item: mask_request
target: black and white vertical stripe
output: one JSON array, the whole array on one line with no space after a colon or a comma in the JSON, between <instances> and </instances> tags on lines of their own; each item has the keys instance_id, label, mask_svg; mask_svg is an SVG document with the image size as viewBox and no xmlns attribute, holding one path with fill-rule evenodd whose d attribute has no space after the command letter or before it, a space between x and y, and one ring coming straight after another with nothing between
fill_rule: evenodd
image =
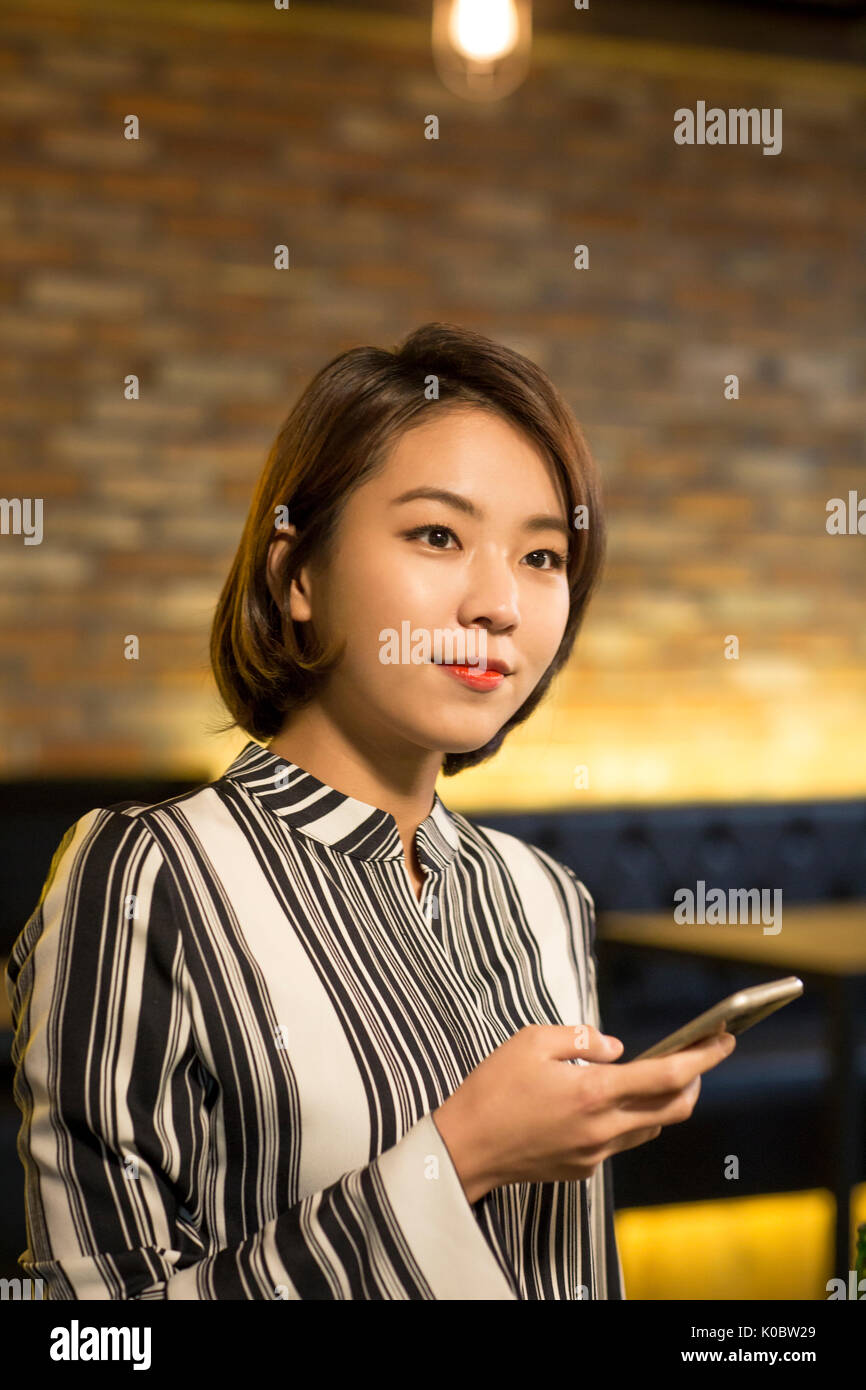
<instances>
[{"instance_id":1,"label":"black and white vertical stripe","mask_svg":"<svg viewBox=\"0 0 866 1390\"><path fill-rule=\"evenodd\" d=\"M50 1299L623 1299L608 1163L585 1182L516 1183L497 1188L470 1206L431 1113L489 1053L527 1023L598 1023L592 898L570 869L511 835L479 827L436 800L416 839L426 879L420 904L409 881L394 817L338 792L251 740L219 780L151 807L131 802L89 811L72 826L57 849L38 905L14 945L6 979L14 1017L15 1096L22 1113L18 1150L24 1166L28 1248L18 1260L25 1274L44 1279Z\"/></svg>"}]
</instances>

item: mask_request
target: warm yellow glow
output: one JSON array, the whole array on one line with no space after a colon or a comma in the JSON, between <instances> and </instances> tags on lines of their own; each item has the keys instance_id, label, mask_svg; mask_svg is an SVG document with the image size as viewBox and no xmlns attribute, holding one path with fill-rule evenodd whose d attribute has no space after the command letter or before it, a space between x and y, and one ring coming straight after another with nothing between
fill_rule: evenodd
<instances>
[{"instance_id":1,"label":"warm yellow glow","mask_svg":"<svg viewBox=\"0 0 866 1390\"><path fill-rule=\"evenodd\" d=\"M516 47L518 35L518 17L514 0L454 0L449 18L449 38L455 49L467 58L476 61L490 61L502 58Z\"/></svg>"},{"instance_id":2,"label":"warm yellow glow","mask_svg":"<svg viewBox=\"0 0 866 1390\"><path fill-rule=\"evenodd\" d=\"M660 805L699 801L715 802L774 801L862 796L866 780L866 740L862 737L866 710L866 673L861 669L821 669L807 688L760 693L739 688L702 689L699 673L687 672L677 679L652 670L635 671L630 682L578 667L573 678L564 672L556 689L523 726L513 730L494 759L436 784L446 805L471 814L479 808L574 811L617 805Z\"/></svg>"},{"instance_id":3,"label":"warm yellow glow","mask_svg":"<svg viewBox=\"0 0 866 1390\"><path fill-rule=\"evenodd\" d=\"M628 1300L827 1300L827 1282L832 1276L835 1201L829 1191L820 1190L618 1211L616 1229ZM852 1245L857 1223L866 1220L866 1184L852 1190Z\"/></svg>"},{"instance_id":4,"label":"warm yellow glow","mask_svg":"<svg viewBox=\"0 0 866 1390\"><path fill-rule=\"evenodd\" d=\"M571 811L630 804L663 805L695 801L726 803L862 796L866 780L866 740L862 737L866 704L866 673L822 671L820 681L804 695L786 690L778 697L728 699L695 689L685 677L673 697L670 680L653 672L641 672L628 692L609 688L603 677L589 673L570 683L564 680L524 725L512 731L496 757L451 779L440 778L436 786L445 804L458 811L541 809ZM198 689L185 689L183 704L174 696L160 712L161 727L178 727L168 767L175 771L206 762L218 777L247 740L239 734L216 740L201 736L190 747L189 728L201 729L207 719L226 715L215 699L200 701Z\"/></svg>"}]
</instances>

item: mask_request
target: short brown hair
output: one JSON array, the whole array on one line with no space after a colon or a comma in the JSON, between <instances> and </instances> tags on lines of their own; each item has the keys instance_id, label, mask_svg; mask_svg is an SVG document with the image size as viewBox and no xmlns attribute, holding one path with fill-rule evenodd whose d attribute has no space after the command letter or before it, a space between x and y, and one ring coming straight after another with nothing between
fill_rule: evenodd
<instances>
[{"instance_id":1,"label":"short brown hair","mask_svg":"<svg viewBox=\"0 0 866 1390\"><path fill-rule=\"evenodd\" d=\"M233 718L215 732L239 727L263 743L277 735L289 713L313 700L340 657L339 651L324 651L315 635L289 618L287 603L276 604L267 585L267 557L278 507L286 506L298 533L280 573L285 595L294 576L306 563L327 566L345 503L354 490L381 470L403 431L434 413L467 406L490 410L518 429L551 461L563 492L569 519L579 503L587 507L588 525L572 530L567 567L570 596L569 618L557 654L529 697L485 746L474 751L446 753L441 772L447 777L494 755L510 730L529 717L570 655L589 599L600 575L606 542L600 480L581 430L569 407L544 372L524 356L470 329L443 323L428 323L416 329L394 350L362 345L337 355L314 376L281 426L257 486L235 558L219 598L211 630L210 657L218 689ZM438 381L438 397L431 399L424 392L432 376Z\"/></svg>"}]
</instances>

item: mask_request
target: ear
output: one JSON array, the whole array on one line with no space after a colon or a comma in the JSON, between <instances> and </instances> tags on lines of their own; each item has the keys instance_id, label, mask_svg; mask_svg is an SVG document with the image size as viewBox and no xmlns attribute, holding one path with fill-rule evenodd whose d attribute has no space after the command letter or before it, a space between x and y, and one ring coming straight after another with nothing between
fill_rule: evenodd
<instances>
[{"instance_id":1,"label":"ear","mask_svg":"<svg viewBox=\"0 0 866 1390\"><path fill-rule=\"evenodd\" d=\"M292 523L285 527L276 529L268 548L267 563L267 583L271 595L278 604L281 600L279 586L282 567L287 561L290 548L297 537L297 528ZM293 579L289 595L289 615L293 621L308 621L311 617L307 571L304 569Z\"/></svg>"}]
</instances>

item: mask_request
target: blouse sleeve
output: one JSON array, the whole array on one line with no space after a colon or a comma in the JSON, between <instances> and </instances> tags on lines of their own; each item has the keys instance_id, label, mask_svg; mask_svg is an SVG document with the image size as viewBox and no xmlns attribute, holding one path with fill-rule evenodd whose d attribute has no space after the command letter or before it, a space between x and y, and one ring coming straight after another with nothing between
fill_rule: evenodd
<instances>
[{"instance_id":1,"label":"blouse sleeve","mask_svg":"<svg viewBox=\"0 0 866 1390\"><path fill-rule=\"evenodd\" d=\"M605 1207L604 1241L605 1245L605 1264L608 1279L607 1296L608 1300L623 1300L627 1299L624 1275L615 1229L615 1202L611 1159L602 1164ZM594 899L581 881L571 872L586 905L589 923L589 959L591 967L596 1025L601 1028L597 986L597 962L595 952L596 930L596 919Z\"/></svg>"},{"instance_id":2,"label":"blouse sleeve","mask_svg":"<svg viewBox=\"0 0 866 1390\"><path fill-rule=\"evenodd\" d=\"M28 1248L17 1261L27 1276L43 1280L49 1299L516 1299L513 1281L486 1240L431 1113L423 1116L398 1142L368 1163L284 1210L236 1245L212 1251L212 1242L182 1204L207 1156L208 1078L196 1053L192 1004L171 873L156 839L142 820L107 808L89 812L67 831L52 861L39 903L13 946L5 979L13 1016L14 1095L22 1116L17 1148L24 1167Z\"/></svg>"},{"instance_id":3,"label":"blouse sleeve","mask_svg":"<svg viewBox=\"0 0 866 1390\"><path fill-rule=\"evenodd\" d=\"M572 937L575 947L582 959L587 979L586 999L588 1016L584 1021L603 1031L599 1002L597 977L598 973L595 949L597 927L594 899L585 885L570 866L544 854L545 861L563 871L575 895L568 908ZM606 1276L606 1298L610 1300L626 1300L624 1273L615 1230L615 1202L611 1159L606 1159L601 1165L604 1205L603 1238Z\"/></svg>"}]
</instances>

